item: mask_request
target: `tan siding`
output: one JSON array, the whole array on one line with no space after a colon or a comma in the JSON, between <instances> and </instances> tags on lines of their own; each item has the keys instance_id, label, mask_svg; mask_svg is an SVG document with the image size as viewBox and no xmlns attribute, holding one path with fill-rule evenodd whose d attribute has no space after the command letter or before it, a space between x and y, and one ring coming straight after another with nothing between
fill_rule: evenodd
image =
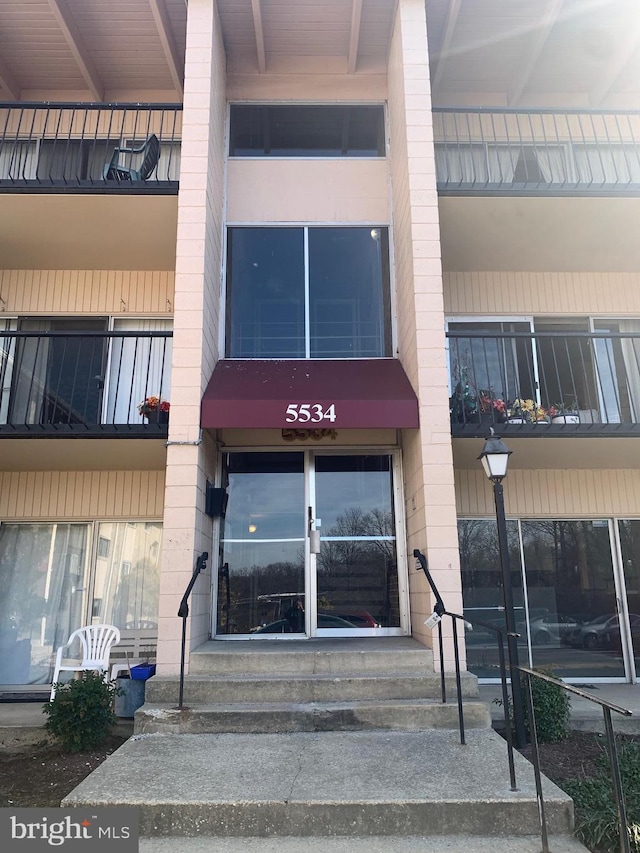
<instances>
[{"instance_id":1,"label":"tan siding","mask_svg":"<svg viewBox=\"0 0 640 853\"><path fill-rule=\"evenodd\" d=\"M583 272L568 273L538 272L450 272L444 274L445 298L445 311L452 315L463 314L606 315L636 315L640 313L640 273L605 273Z\"/></svg>"},{"instance_id":2,"label":"tan siding","mask_svg":"<svg viewBox=\"0 0 640 853\"><path fill-rule=\"evenodd\" d=\"M581 517L640 517L640 470L543 470L515 469L510 471L504 490L507 515L514 517L551 517L558 518ZM495 513L492 489L482 471L458 470L456 474L456 486L457 508L459 516L493 517Z\"/></svg>"},{"instance_id":3,"label":"tan siding","mask_svg":"<svg viewBox=\"0 0 640 853\"><path fill-rule=\"evenodd\" d=\"M0 308L4 313L37 314L77 314L81 313L126 315L131 314L169 314L173 312L175 274L171 271L72 270L0 270Z\"/></svg>"},{"instance_id":4,"label":"tan siding","mask_svg":"<svg viewBox=\"0 0 640 853\"><path fill-rule=\"evenodd\" d=\"M11 520L133 518L161 518L163 510L164 472L156 471L125 471L39 472L0 472L0 519Z\"/></svg>"}]
</instances>

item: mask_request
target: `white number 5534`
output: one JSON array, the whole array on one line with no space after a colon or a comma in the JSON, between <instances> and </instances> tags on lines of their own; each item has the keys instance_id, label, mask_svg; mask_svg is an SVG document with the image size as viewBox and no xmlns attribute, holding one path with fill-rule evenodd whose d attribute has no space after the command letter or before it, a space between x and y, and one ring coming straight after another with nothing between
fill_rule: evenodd
<instances>
[{"instance_id":1,"label":"white number 5534","mask_svg":"<svg viewBox=\"0 0 640 853\"><path fill-rule=\"evenodd\" d=\"M332 404L325 409L319 404L296 404L294 403L287 406L285 418L286 422L291 423L320 423L326 421L333 423L336 419L335 404Z\"/></svg>"}]
</instances>

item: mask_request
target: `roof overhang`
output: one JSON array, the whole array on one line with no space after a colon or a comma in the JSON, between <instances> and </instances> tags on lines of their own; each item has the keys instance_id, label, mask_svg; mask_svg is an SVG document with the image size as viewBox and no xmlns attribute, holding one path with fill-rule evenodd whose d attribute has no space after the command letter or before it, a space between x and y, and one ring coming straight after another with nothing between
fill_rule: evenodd
<instances>
[{"instance_id":1,"label":"roof overhang","mask_svg":"<svg viewBox=\"0 0 640 853\"><path fill-rule=\"evenodd\" d=\"M216 366L202 400L201 424L203 428L331 428L335 429L414 428L419 427L418 404L416 395L400 362L395 359L363 359L353 360L220 360Z\"/></svg>"}]
</instances>

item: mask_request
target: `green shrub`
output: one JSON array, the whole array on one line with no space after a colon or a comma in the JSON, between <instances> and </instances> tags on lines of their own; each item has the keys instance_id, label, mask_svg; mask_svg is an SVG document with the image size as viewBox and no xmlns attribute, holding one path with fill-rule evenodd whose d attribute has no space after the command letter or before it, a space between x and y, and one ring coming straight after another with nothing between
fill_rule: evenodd
<instances>
[{"instance_id":1,"label":"green shrub","mask_svg":"<svg viewBox=\"0 0 640 853\"><path fill-rule=\"evenodd\" d=\"M569 780L562 783L562 787L574 799L576 818L576 834L584 844L591 848L600 850L604 853L617 853L620 849L620 840L618 828L618 817L608 755L603 750L603 757L599 760L600 774L594 778L582 780ZM630 845L633 853L640 853L640 744L618 742L618 756L625 802Z\"/></svg>"},{"instance_id":2,"label":"green shrub","mask_svg":"<svg viewBox=\"0 0 640 853\"><path fill-rule=\"evenodd\" d=\"M538 678L531 677L531 689L535 716L537 737L539 742L555 742L567 738L569 733L570 711L570 694L557 685L550 683ZM525 724L528 734L530 730L528 715L528 707L525 694ZM540 669L538 671L553 677L553 672ZM523 678L523 692L526 691L526 684Z\"/></svg>"},{"instance_id":3,"label":"green shrub","mask_svg":"<svg viewBox=\"0 0 640 853\"><path fill-rule=\"evenodd\" d=\"M83 673L81 679L73 680L66 684L59 684L53 701L43 706L43 712L49 716L44 728L56 737L69 752L79 752L89 750L102 743L108 736L112 727L117 721L113 709L113 700L118 691L114 684L105 682L100 675L88 671Z\"/></svg>"},{"instance_id":4,"label":"green shrub","mask_svg":"<svg viewBox=\"0 0 640 853\"><path fill-rule=\"evenodd\" d=\"M547 682L542 679L531 677L531 687L536 726L537 737L539 742L556 742L567 738L569 734L570 712L571 703L569 694L558 685ZM526 677L521 677L521 684L524 709L523 714L526 733L530 736L530 728L528 710L528 704L526 698ZM509 717L512 727L514 719L512 701L509 696ZM556 677L552 670L545 669L536 670L552 677ZM502 700L494 699L497 704L502 705Z\"/></svg>"}]
</instances>

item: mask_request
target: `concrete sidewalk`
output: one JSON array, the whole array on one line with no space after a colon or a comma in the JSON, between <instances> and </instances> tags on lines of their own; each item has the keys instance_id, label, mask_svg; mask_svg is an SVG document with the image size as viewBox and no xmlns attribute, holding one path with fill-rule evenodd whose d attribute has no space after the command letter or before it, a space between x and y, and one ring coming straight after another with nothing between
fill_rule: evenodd
<instances>
[{"instance_id":1,"label":"concrete sidewalk","mask_svg":"<svg viewBox=\"0 0 640 853\"><path fill-rule=\"evenodd\" d=\"M628 717L612 712L612 720L615 731L631 734L640 734L640 684L585 684L573 685L598 699L607 701L632 712L633 716ZM584 698L571 695L571 729L581 731L604 732L603 712L601 706ZM504 716L503 708L493 700L502 698L501 685L481 685L479 689L480 699L489 705L494 726L502 727Z\"/></svg>"}]
</instances>

